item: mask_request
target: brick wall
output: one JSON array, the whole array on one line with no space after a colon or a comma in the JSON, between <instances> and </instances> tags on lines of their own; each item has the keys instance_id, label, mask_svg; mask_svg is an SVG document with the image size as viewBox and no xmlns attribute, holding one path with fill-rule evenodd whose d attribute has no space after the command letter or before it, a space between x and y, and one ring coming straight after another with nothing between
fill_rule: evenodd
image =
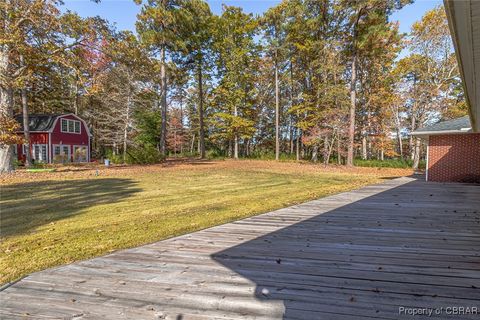
<instances>
[{"instance_id":1,"label":"brick wall","mask_svg":"<svg viewBox=\"0 0 480 320\"><path fill-rule=\"evenodd\" d=\"M470 134L437 135L429 137L428 180L442 182L473 182L480 183L480 133Z\"/></svg>"}]
</instances>

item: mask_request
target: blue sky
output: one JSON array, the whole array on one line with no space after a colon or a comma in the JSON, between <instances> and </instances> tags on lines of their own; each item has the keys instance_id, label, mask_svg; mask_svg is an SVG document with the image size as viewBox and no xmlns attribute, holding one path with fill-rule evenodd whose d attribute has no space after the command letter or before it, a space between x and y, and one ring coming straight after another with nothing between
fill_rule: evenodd
<instances>
[{"instance_id":1,"label":"blue sky","mask_svg":"<svg viewBox=\"0 0 480 320\"><path fill-rule=\"evenodd\" d=\"M116 25L119 30L128 29L134 31L136 16L140 9L132 0L103 0L98 4L88 0L66 0L63 9L68 9L76 12L82 16L99 16L105 18ZM400 22L400 28L401 32L408 32L413 22L420 19L425 12L437 6L442 4L442 0L417 0L414 4L408 5L401 10L393 14L392 19ZM281 1L277 0L207 0L213 12L217 14L221 12L222 3L242 7L244 11L259 14Z\"/></svg>"}]
</instances>

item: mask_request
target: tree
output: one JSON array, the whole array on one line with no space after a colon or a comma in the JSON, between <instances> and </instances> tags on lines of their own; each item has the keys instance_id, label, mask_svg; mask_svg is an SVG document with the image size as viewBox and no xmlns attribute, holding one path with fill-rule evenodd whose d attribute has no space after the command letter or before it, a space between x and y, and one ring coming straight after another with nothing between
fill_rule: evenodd
<instances>
[{"instance_id":1,"label":"tree","mask_svg":"<svg viewBox=\"0 0 480 320\"><path fill-rule=\"evenodd\" d=\"M197 87L197 92L199 128L199 146L200 158L205 158L205 98L204 86L207 72L210 66L211 50L211 46L212 14L208 5L204 0L189 0L185 2L185 14L183 15L182 26L180 30L181 37L184 42L179 53L183 56L177 56L177 60L181 61L181 64L194 75Z\"/></svg>"},{"instance_id":2,"label":"tree","mask_svg":"<svg viewBox=\"0 0 480 320\"><path fill-rule=\"evenodd\" d=\"M261 22L264 29L264 36L267 42L267 53L271 56L274 63L274 73L275 95L275 158L278 162L280 153L280 96L279 69L281 68L280 63L282 57L285 34L284 29L284 13L286 2L284 1L277 6L270 9L265 13Z\"/></svg>"},{"instance_id":3,"label":"tree","mask_svg":"<svg viewBox=\"0 0 480 320\"><path fill-rule=\"evenodd\" d=\"M421 128L424 124L443 117L449 110L462 108L464 102L462 90L459 90L460 76L452 44L445 12L442 7L438 7L424 14L421 20L413 24L409 42L410 54L398 62L395 72L399 76L398 89L403 98L403 102L408 119L410 132ZM414 169L418 168L420 157L421 139L410 137L409 144L410 153Z\"/></svg>"},{"instance_id":4,"label":"tree","mask_svg":"<svg viewBox=\"0 0 480 320\"><path fill-rule=\"evenodd\" d=\"M167 57L176 51L181 44L178 35L180 28L180 24L182 13L183 0L147 0L143 5L141 12L138 16L137 26L137 30L141 40L149 49L153 57L156 57L160 63L159 87L160 85L160 100L162 120L160 140L160 151L165 157L166 153L167 121L168 70L167 63ZM142 0L135 0L139 4L143 3Z\"/></svg>"},{"instance_id":5,"label":"tree","mask_svg":"<svg viewBox=\"0 0 480 320\"><path fill-rule=\"evenodd\" d=\"M241 8L224 6L222 15L216 20L214 38L214 47L217 54L216 64L218 72L217 77L219 82L213 93L213 102L216 108L216 112L213 116L213 122L217 128L217 132L212 138L228 140L229 146L233 140L233 158L238 159L239 155L239 143L240 139L247 141L252 138L255 131L254 124L256 90L254 85L259 56L259 48L254 39L257 32L257 22L252 15L243 13Z\"/></svg>"},{"instance_id":6,"label":"tree","mask_svg":"<svg viewBox=\"0 0 480 320\"><path fill-rule=\"evenodd\" d=\"M344 9L345 21L346 21L344 30L346 46L346 55L350 57L350 102L349 119L348 142L347 165L353 167L355 131L356 127L357 89L358 64L362 54L366 53L369 54L370 50L363 50L365 44L372 43L371 39L378 39L378 33L383 34L389 28L388 19L389 14L394 10L400 8L411 1L405 0L378 0L356 1L346 0L341 2Z\"/></svg>"}]
</instances>

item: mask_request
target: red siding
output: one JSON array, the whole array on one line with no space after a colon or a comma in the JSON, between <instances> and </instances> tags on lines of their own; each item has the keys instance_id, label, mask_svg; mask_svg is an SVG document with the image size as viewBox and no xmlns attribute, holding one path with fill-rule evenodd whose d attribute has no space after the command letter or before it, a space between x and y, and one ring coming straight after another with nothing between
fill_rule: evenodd
<instances>
[{"instance_id":1,"label":"red siding","mask_svg":"<svg viewBox=\"0 0 480 320\"><path fill-rule=\"evenodd\" d=\"M47 144L48 146L48 133L39 133L33 132L31 133L30 134L30 142L31 140L30 149L31 153L33 153L33 145L36 144ZM22 162L25 161L25 155L22 154L22 145L17 145L17 159ZM23 132L19 134L23 137Z\"/></svg>"},{"instance_id":2,"label":"red siding","mask_svg":"<svg viewBox=\"0 0 480 320\"><path fill-rule=\"evenodd\" d=\"M62 118L66 119L79 120L73 116L70 115L66 116L62 116L57 119L55 126L52 131L51 144L60 144L83 145L88 145L89 138L87 129L81 121L81 133L79 134L71 133L67 133L61 132L61 120Z\"/></svg>"},{"instance_id":3,"label":"red siding","mask_svg":"<svg viewBox=\"0 0 480 320\"><path fill-rule=\"evenodd\" d=\"M50 158L53 159L53 145L57 144L70 145L70 153L73 158L73 145L83 145L88 146L89 142L88 130L81 121L81 134L71 133L66 133L61 131L61 119L67 119L78 120L77 118L71 115L67 115L65 116L60 116L57 120L51 134L51 145L52 147L50 153ZM89 147L87 149L90 154Z\"/></svg>"},{"instance_id":4,"label":"red siding","mask_svg":"<svg viewBox=\"0 0 480 320\"><path fill-rule=\"evenodd\" d=\"M462 134L429 136L428 172L428 180L442 182L475 182L480 183L480 133L474 134Z\"/></svg>"}]
</instances>

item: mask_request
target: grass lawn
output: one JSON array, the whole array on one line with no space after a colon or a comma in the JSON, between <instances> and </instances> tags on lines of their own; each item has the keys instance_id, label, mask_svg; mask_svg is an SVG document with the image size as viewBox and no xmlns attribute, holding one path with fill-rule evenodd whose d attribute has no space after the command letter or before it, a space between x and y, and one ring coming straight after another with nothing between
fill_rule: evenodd
<instances>
[{"instance_id":1,"label":"grass lawn","mask_svg":"<svg viewBox=\"0 0 480 320\"><path fill-rule=\"evenodd\" d=\"M78 168L57 172L28 173L24 171L8 176L1 177L1 205L0 283L6 283L32 272L50 267L105 254L117 249L136 246L227 222L377 182L384 178L410 174L411 170L379 168L324 168L318 165L261 161L215 161L185 163L171 162L165 165L111 168Z\"/></svg>"}]
</instances>

